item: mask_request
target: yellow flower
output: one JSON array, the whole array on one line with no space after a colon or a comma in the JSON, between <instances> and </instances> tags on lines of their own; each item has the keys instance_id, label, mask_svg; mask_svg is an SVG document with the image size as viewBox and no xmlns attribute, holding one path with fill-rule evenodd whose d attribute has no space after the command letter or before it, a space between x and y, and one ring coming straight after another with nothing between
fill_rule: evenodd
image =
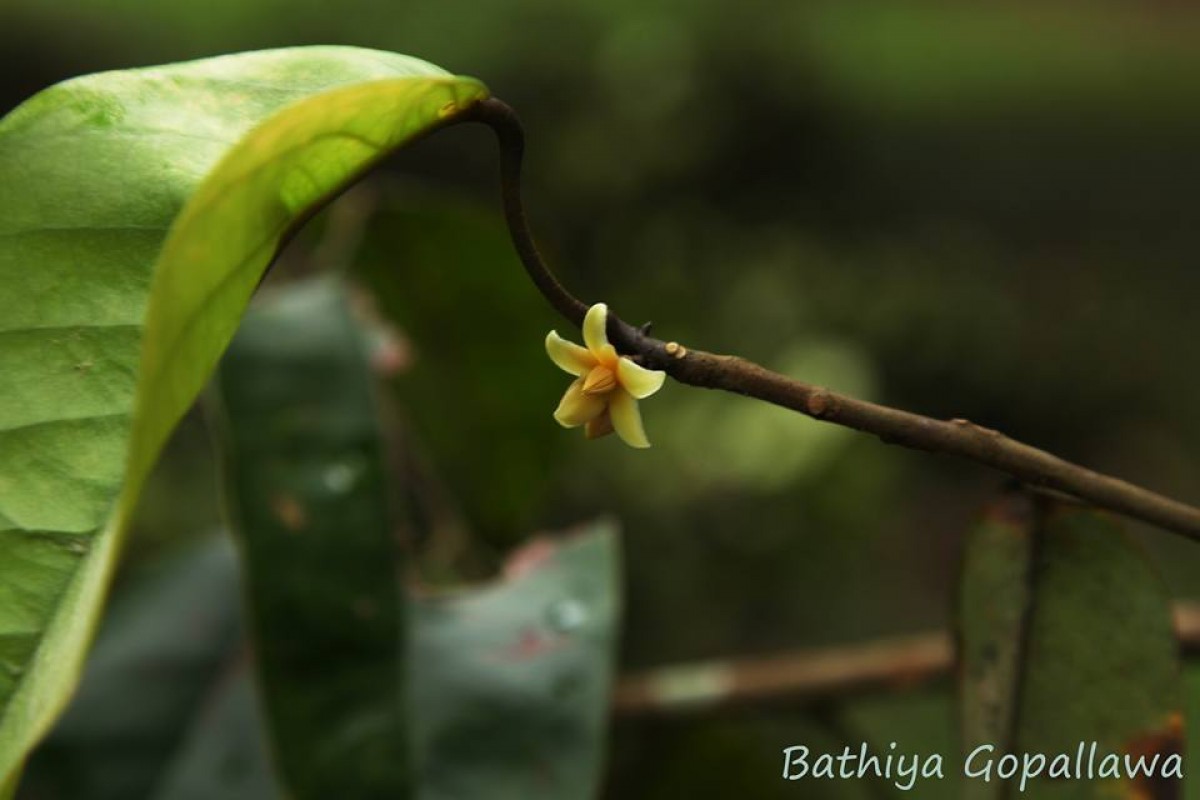
<instances>
[{"instance_id":1,"label":"yellow flower","mask_svg":"<svg viewBox=\"0 0 1200 800\"><path fill-rule=\"evenodd\" d=\"M564 427L571 428L584 425L587 438L596 438L615 431L624 442L638 449L651 446L645 434L637 401L653 394L663 385L665 372L645 369L626 357L619 356L606 335L607 306L601 302L588 309L582 328L585 347L569 342L551 330L546 339L546 351L554 363L567 372L577 377L568 388L554 414L554 418Z\"/></svg>"}]
</instances>

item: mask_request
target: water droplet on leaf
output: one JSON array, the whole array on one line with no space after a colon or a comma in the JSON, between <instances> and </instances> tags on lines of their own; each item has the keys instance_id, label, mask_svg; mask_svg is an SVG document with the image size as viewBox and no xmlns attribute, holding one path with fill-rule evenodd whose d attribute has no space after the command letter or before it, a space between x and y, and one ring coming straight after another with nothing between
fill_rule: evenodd
<instances>
[{"instance_id":1,"label":"water droplet on leaf","mask_svg":"<svg viewBox=\"0 0 1200 800\"><path fill-rule=\"evenodd\" d=\"M547 623L554 630L561 633L567 633L577 629L586 622L587 612L583 605L577 600L569 598L554 602L547 610Z\"/></svg>"}]
</instances>

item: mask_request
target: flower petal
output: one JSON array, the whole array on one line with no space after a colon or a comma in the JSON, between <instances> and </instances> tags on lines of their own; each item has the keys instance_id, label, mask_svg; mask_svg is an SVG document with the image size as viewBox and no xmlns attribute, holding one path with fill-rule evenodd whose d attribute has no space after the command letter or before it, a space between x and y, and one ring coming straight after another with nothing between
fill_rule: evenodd
<instances>
[{"instance_id":1,"label":"flower petal","mask_svg":"<svg viewBox=\"0 0 1200 800\"><path fill-rule=\"evenodd\" d=\"M650 370L642 367L626 357L621 357L618 362L617 369L618 379L620 383L634 398L643 399L657 392L663 385L665 378L665 372L657 370Z\"/></svg>"},{"instance_id":2,"label":"flower petal","mask_svg":"<svg viewBox=\"0 0 1200 800\"><path fill-rule=\"evenodd\" d=\"M582 331L584 342L593 355L597 357L615 357L615 349L610 344L607 338L606 329L608 309L605 303L596 303L590 307L585 317L582 327Z\"/></svg>"},{"instance_id":3,"label":"flower petal","mask_svg":"<svg viewBox=\"0 0 1200 800\"><path fill-rule=\"evenodd\" d=\"M582 390L584 380L578 377L568 388L554 414L555 420L564 427L570 428L582 425L604 413L607 401L605 397L585 394Z\"/></svg>"},{"instance_id":4,"label":"flower petal","mask_svg":"<svg viewBox=\"0 0 1200 800\"><path fill-rule=\"evenodd\" d=\"M619 390L612 393L609 398L609 412L613 426L620 438L627 444L636 448L649 448L650 444L645 434L637 400L627 392Z\"/></svg>"},{"instance_id":5,"label":"flower petal","mask_svg":"<svg viewBox=\"0 0 1200 800\"><path fill-rule=\"evenodd\" d=\"M556 331L551 331L547 336L545 342L546 351L551 360L562 369L572 375L581 376L586 375L596 364L596 358L585 348L560 337Z\"/></svg>"},{"instance_id":6,"label":"flower petal","mask_svg":"<svg viewBox=\"0 0 1200 800\"><path fill-rule=\"evenodd\" d=\"M604 413L587 423L585 428L586 438L591 439L600 438L612 433L614 430L610 415L606 409Z\"/></svg>"}]
</instances>

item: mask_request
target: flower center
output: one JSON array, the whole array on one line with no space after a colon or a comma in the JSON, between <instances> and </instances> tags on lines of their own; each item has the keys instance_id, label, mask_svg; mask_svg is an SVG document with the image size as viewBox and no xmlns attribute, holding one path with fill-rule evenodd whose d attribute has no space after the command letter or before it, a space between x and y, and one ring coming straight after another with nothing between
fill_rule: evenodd
<instances>
[{"instance_id":1,"label":"flower center","mask_svg":"<svg viewBox=\"0 0 1200 800\"><path fill-rule=\"evenodd\" d=\"M591 370L585 379L582 390L585 394L592 395L602 394L611 390L618 384L615 373L606 366L598 365Z\"/></svg>"}]
</instances>

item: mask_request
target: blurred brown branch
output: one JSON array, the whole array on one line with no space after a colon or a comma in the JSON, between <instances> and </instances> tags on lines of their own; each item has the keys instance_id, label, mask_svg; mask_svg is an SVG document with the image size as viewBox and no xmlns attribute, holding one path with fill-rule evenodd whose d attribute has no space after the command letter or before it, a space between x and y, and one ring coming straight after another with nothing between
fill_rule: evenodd
<instances>
[{"instance_id":1,"label":"blurred brown branch","mask_svg":"<svg viewBox=\"0 0 1200 800\"><path fill-rule=\"evenodd\" d=\"M665 667L621 677L614 692L614 712L621 716L674 715L770 705L821 702L872 692L911 689L950 675L954 667L954 643L948 632L931 632L922 634L876 640L861 644L804 650L755 658L734 659ZM1200 603L1186 602L1174 606L1175 628L1183 653L1200 653Z\"/></svg>"},{"instance_id":2,"label":"blurred brown branch","mask_svg":"<svg viewBox=\"0 0 1200 800\"><path fill-rule=\"evenodd\" d=\"M926 451L955 455L1000 470L1033 487L1060 491L1097 507L1113 511L1200 540L1200 509L1070 462L964 419L939 420L850 397L776 373L746 359L696 350L649 336L648 327L636 328L610 313L608 317L608 335L618 350L650 368L662 370L681 383L704 388L715 388L760 399L818 419L874 434L884 441ZM493 129L499 142L503 207L513 243L529 277L547 300L563 316L579 327L588 307L561 284L543 261L529 229L521 194L520 174L524 150L524 131L514 111L501 101L491 98L480 102L459 119L484 123Z\"/></svg>"}]
</instances>

